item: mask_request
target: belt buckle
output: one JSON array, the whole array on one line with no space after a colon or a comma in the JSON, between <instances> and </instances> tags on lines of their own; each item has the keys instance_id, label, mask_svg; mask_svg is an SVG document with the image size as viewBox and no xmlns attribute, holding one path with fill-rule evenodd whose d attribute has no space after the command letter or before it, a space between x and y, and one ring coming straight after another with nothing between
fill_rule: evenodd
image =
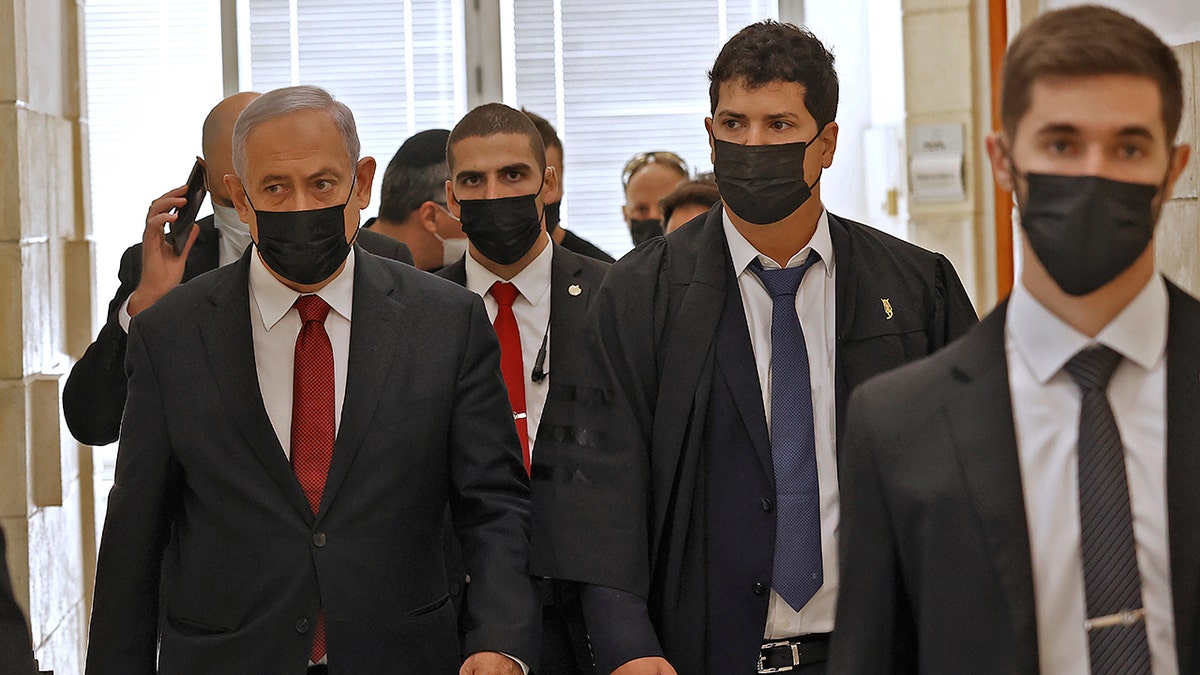
<instances>
[{"instance_id":1,"label":"belt buckle","mask_svg":"<svg viewBox=\"0 0 1200 675\"><path fill-rule=\"evenodd\" d=\"M800 663L800 657L798 649L798 643L790 641L782 641L780 642L766 643L761 647L757 665L757 673L763 674L793 671ZM770 649L778 648L785 647L790 648L792 656L792 664L776 668L765 668L766 656L765 652Z\"/></svg>"}]
</instances>

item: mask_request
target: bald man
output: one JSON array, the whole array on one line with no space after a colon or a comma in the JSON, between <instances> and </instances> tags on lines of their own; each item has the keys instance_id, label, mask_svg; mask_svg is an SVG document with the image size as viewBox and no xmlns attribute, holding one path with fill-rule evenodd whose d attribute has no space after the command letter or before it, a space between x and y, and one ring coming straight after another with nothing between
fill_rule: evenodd
<instances>
[{"instance_id":1,"label":"bald man","mask_svg":"<svg viewBox=\"0 0 1200 675\"><path fill-rule=\"evenodd\" d=\"M176 286L208 271L238 260L250 242L249 227L240 220L222 177L232 173L232 134L238 115L260 94L242 91L220 101L210 112L203 123L201 163L214 214L198 220L181 255L176 255L164 235L164 228L177 217L171 210L184 206L187 185L175 188L153 201L147 214L141 243L126 249L119 266L120 286L110 304L106 324L70 373L63 392L63 411L69 430L79 442L91 445L110 444L118 439L127 390L124 362L127 334L131 318L152 305ZM407 247L389 237L363 230L356 241L370 253L412 264L412 257Z\"/></svg>"}]
</instances>

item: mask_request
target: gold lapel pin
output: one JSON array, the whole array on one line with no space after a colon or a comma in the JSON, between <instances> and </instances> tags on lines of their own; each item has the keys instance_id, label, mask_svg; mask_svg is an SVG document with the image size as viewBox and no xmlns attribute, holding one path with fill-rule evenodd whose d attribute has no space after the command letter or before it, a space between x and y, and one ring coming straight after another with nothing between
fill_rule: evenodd
<instances>
[{"instance_id":1,"label":"gold lapel pin","mask_svg":"<svg viewBox=\"0 0 1200 675\"><path fill-rule=\"evenodd\" d=\"M891 320L893 318L894 314L893 308L891 307L890 302L888 298L880 298L887 320Z\"/></svg>"},{"instance_id":2,"label":"gold lapel pin","mask_svg":"<svg viewBox=\"0 0 1200 675\"><path fill-rule=\"evenodd\" d=\"M582 288L577 284L573 284L569 286L568 291L569 295L574 296L579 296L582 292Z\"/></svg>"}]
</instances>

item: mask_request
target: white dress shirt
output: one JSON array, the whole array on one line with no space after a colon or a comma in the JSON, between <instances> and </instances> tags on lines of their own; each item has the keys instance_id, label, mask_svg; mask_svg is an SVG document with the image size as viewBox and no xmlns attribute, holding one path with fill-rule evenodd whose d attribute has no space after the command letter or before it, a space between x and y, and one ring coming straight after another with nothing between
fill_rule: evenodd
<instances>
[{"instance_id":1,"label":"white dress shirt","mask_svg":"<svg viewBox=\"0 0 1200 675\"><path fill-rule=\"evenodd\" d=\"M764 638L774 639L832 631L838 583L837 547L837 529L839 518L839 492L836 467L835 327L835 263L826 212L822 212L810 242L786 263L787 268L801 266L813 249L822 257L804 276L796 296L797 313L804 334L810 369L821 515L821 541L824 584L804 607L797 612L772 589ZM771 423L770 385L772 300L759 278L747 267L756 257L765 269L781 269L779 264L756 250L734 227L727 214L723 214L723 225L747 320L768 429Z\"/></svg>"},{"instance_id":2,"label":"white dress shirt","mask_svg":"<svg viewBox=\"0 0 1200 675\"><path fill-rule=\"evenodd\" d=\"M293 302L302 295L279 281L270 273L256 251L250 257L249 283L251 324L255 362L260 390L267 413L285 454L290 459L290 440L292 417L295 349L302 322ZM331 309L324 323L333 351L335 387L335 429L339 431L346 386L351 326L355 254L352 248L342 272L316 293Z\"/></svg>"},{"instance_id":3,"label":"white dress shirt","mask_svg":"<svg viewBox=\"0 0 1200 675\"><path fill-rule=\"evenodd\" d=\"M482 297L490 321L494 322L498 312L498 304L488 291L495 282L511 282L519 293L513 304L513 312L517 322L521 345L523 370L525 374L526 419L530 452L532 458L539 424L546 401L550 378L543 378L541 382L533 382L531 375L544 340L547 352L543 362L543 372L550 373L549 329L551 310L551 285L553 245L548 243L544 250L522 270L511 279L502 279L487 269L468 253L465 257L466 288Z\"/></svg>"},{"instance_id":4,"label":"white dress shirt","mask_svg":"<svg viewBox=\"0 0 1200 675\"><path fill-rule=\"evenodd\" d=\"M1020 283L1015 286L1008 306L1005 340L1009 381L1031 554L1041 672L1057 675L1089 675L1089 643L1083 624L1086 617L1078 500L1077 447L1082 394L1063 366L1080 350L1095 343L1110 347L1124 356L1109 382L1108 395L1125 448L1125 460L1150 651L1154 675L1178 674L1175 645L1167 531L1165 458L1166 392L1165 356L1168 312L1167 292L1161 277L1156 274L1137 297L1092 340L1069 326L1040 304Z\"/></svg>"},{"instance_id":5,"label":"white dress shirt","mask_svg":"<svg viewBox=\"0 0 1200 675\"><path fill-rule=\"evenodd\" d=\"M295 345L302 325L298 310L292 305L301 294L275 280L255 251L251 258L249 283L254 352L260 390L270 420L285 453L290 461L290 441L293 395ZM345 266L339 275L315 294L332 307L324 323L333 351L335 387L335 433L339 432L346 387L354 285L355 251L351 248ZM526 675L530 670L523 661L505 654L516 661Z\"/></svg>"}]
</instances>

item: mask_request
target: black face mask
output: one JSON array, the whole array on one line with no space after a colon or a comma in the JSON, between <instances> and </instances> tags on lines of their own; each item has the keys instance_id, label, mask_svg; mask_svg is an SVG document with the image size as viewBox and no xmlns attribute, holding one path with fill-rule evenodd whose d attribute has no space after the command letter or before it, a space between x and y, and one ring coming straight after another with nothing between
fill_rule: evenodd
<instances>
[{"instance_id":1,"label":"black face mask","mask_svg":"<svg viewBox=\"0 0 1200 675\"><path fill-rule=\"evenodd\" d=\"M639 245L644 242L656 236L662 236L664 233L663 223L661 219L631 219L629 223L631 238L635 246Z\"/></svg>"},{"instance_id":2,"label":"black face mask","mask_svg":"<svg viewBox=\"0 0 1200 675\"><path fill-rule=\"evenodd\" d=\"M545 204L544 209L544 214L545 228L548 234L552 234L557 229L560 222L561 214L561 201L551 204Z\"/></svg>"},{"instance_id":3,"label":"black face mask","mask_svg":"<svg viewBox=\"0 0 1200 675\"><path fill-rule=\"evenodd\" d=\"M779 222L800 208L811 196L811 190L820 181L820 175L811 187L804 179L804 161L806 150L812 141L770 145L743 145L714 139L714 175L722 200L736 215L750 223L761 225Z\"/></svg>"},{"instance_id":4,"label":"black face mask","mask_svg":"<svg viewBox=\"0 0 1200 675\"><path fill-rule=\"evenodd\" d=\"M518 196L492 199L458 200L461 209L460 218L463 232L479 252L489 259L501 265L513 264L522 258L533 246L541 232L541 222L535 198L540 191L540 187L538 193Z\"/></svg>"},{"instance_id":5,"label":"black face mask","mask_svg":"<svg viewBox=\"0 0 1200 675\"><path fill-rule=\"evenodd\" d=\"M1025 174L1026 196L1019 205L1022 227L1036 256L1062 290L1072 296L1086 295L1110 282L1130 267L1152 241L1156 216L1154 202L1163 185L1129 183L1092 176Z\"/></svg>"},{"instance_id":6,"label":"black face mask","mask_svg":"<svg viewBox=\"0 0 1200 675\"><path fill-rule=\"evenodd\" d=\"M258 239L255 243L264 263L281 277L299 285L312 285L329 279L345 260L354 241L346 241L345 210L354 195L354 181L350 193L344 205L299 211L261 211L250 204L256 215Z\"/></svg>"}]
</instances>

